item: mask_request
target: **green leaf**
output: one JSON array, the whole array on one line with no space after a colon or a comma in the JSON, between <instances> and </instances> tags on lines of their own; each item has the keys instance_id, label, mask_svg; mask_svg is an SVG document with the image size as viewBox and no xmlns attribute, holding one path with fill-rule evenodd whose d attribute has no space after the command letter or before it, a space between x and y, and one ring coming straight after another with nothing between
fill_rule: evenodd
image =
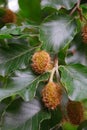
<instances>
[{"instance_id":1,"label":"green leaf","mask_svg":"<svg viewBox=\"0 0 87 130\"><path fill-rule=\"evenodd\" d=\"M55 130L53 129L57 130L58 127L59 129L60 122L62 118L62 114L60 108L58 107L53 111L51 111L51 119L47 120L45 120L42 122L40 130L52 130L50 129Z\"/></svg>"},{"instance_id":2,"label":"green leaf","mask_svg":"<svg viewBox=\"0 0 87 130\"><path fill-rule=\"evenodd\" d=\"M54 8L58 10L62 7L63 7L69 10L70 9L74 6L75 2L76 4L78 0L70 0L72 1L68 0L42 0L41 4L42 6L42 8L49 7L50 7Z\"/></svg>"},{"instance_id":3,"label":"green leaf","mask_svg":"<svg viewBox=\"0 0 87 130\"><path fill-rule=\"evenodd\" d=\"M40 23L41 19L41 11L40 4L40 0L19 0L18 3L19 1L19 6L22 11L22 12L26 18L27 18L31 21L33 22Z\"/></svg>"},{"instance_id":4,"label":"green leaf","mask_svg":"<svg viewBox=\"0 0 87 130\"><path fill-rule=\"evenodd\" d=\"M4 111L8 105L9 104L4 104L3 102L1 103L0 104L0 124L1 126L1 121L2 115Z\"/></svg>"},{"instance_id":5,"label":"green leaf","mask_svg":"<svg viewBox=\"0 0 87 130\"><path fill-rule=\"evenodd\" d=\"M20 99L18 99L14 101L8 108L3 117L3 120L1 130L39 130L40 124L43 120L51 118L50 117L50 113L47 113L49 112L43 110L40 102L36 99L34 99L30 102L24 102Z\"/></svg>"},{"instance_id":6,"label":"green leaf","mask_svg":"<svg viewBox=\"0 0 87 130\"><path fill-rule=\"evenodd\" d=\"M78 128L78 130L87 130L87 120L86 120L82 122Z\"/></svg>"},{"instance_id":7,"label":"green leaf","mask_svg":"<svg viewBox=\"0 0 87 130\"><path fill-rule=\"evenodd\" d=\"M44 74L39 76L32 81L33 82L29 84L27 88L22 90L20 94L22 98L26 101L28 101L32 99L33 99L34 95L35 96L37 88L38 87L40 82L48 80L49 76L49 73L44 73Z\"/></svg>"},{"instance_id":8,"label":"green leaf","mask_svg":"<svg viewBox=\"0 0 87 130\"><path fill-rule=\"evenodd\" d=\"M32 52L36 49L35 48L31 48L33 49L26 47L28 46L23 45L19 44L21 45L17 44L11 44L7 47L9 48L5 48L1 47L0 50L0 75L4 75L3 76L7 75L7 74L12 72L17 69L21 68L25 68L27 63L28 66L29 60L31 57Z\"/></svg>"},{"instance_id":9,"label":"green leaf","mask_svg":"<svg viewBox=\"0 0 87 130\"><path fill-rule=\"evenodd\" d=\"M87 67L79 64L73 64L75 65L60 66L59 69L61 72L61 81L62 83L65 87L68 93L70 99L73 100L77 100L79 101L87 99Z\"/></svg>"},{"instance_id":10,"label":"green leaf","mask_svg":"<svg viewBox=\"0 0 87 130\"><path fill-rule=\"evenodd\" d=\"M12 103L12 99L11 98L7 98L1 102L0 103L0 126L1 126L3 115L6 110L11 103Z\"/></svg>"},{"instance_id":11,"label":"green leaf","mask_svg":"<svg viewBox=\"0 0 87 130\"><path fill-rule=\"evenodd\" d=\"M2 99L15 95L19 95L24 99L27 101L31 100L35 95L36 94L36 90L38 86L39 82L43 81L48 79L49 75L48 73L43 73L45 74L36 77L31 71L27 69L28 70L25 70L15 71L15 75L11 75L10 79L9 77L2 82L2 85L0 89L0 100L4 100Z\"/></svg>"},{"instance_id":12,"label":"green leaf","mask_svg":"<svg viewBox=\"0 0 87 130\"><path fill-rule=\"evenodd\" d=\"M66 64L75 64L79 63L80 64L87 65L86 60L87 60L86 55L87 57L87 48L86 44L84 44L82 40L81 33L78 33L75 37L71 44L71 45L67 52L66 59L65 57ZM81 32L81 25L79 28Z\"/></svg>"},{"instance_id":13,"label":"green leaf","mask_svg":"<svg viewBox=\"0 0 87 130\"><path fill-rule=\"evenodd\" d=\"M5 26L0 30L0 39L4 39L5 38L9 39L13 37L12 35L20 35L21 33L21 28L19 27L17 27L13 25L13 26L9 28Z\"/></svg>"},{"instance_id":14,"label":"green leaf","mask_svg":"<svg viewBox=\"0 0 87 130\"><path fill-rule=\"evenodd\" d=\"M5 7L7 6L7 2L9 1L6 0L0 0L0 8ZM0 21L1 23L1 19Z\"/></svg>"},{"instance_id":15,"label":"green leaf","mask_svg":"<svg viewBox=\"0 0 87 130\"><path fill-rule=\"evenodd\" d=\"M69 44L74 37L76 33L76 24L75 20L74 20L67 16L55 14L56 15L53 15L49 17L44 21L40 27L40 39L43 43L44 44L44 48L48 49L46 50L50 49L55 50L53 51L58 52L60 49L65 47L65 45Z\"/></svg>"},{"instance_id":16,"label":"green leaf","mask_svg":"<svg viewBox=\"0 0 87 130\"><path fill-rule=\"evenodd\" d=\"M68 122L64 122L62 125L63 130L77 130L77 126L73 125L72 124Z\"/></svg>"},{"instance_id":17,"label":"green leaf","mask_svg":"<svg viewBox=\"0 0 87 130\"><path fill-rule=\"evenodd\" d=\"M19 38L17 39L22 38L29 37L35 35L36 35L37 31L37 28L35 26L31 26L27 25L17 26L13 24L7 24L7 25L2 28L1 27L0 34L0 39L5 39L5 38L9 39L14 38L16 39Z\"/></svg>"}]
</instances>

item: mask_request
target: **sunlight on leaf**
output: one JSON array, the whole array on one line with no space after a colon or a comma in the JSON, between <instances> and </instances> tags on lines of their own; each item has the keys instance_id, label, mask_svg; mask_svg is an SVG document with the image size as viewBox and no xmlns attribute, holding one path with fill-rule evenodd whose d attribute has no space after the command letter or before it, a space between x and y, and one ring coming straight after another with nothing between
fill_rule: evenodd
<instances>
[{"instance_id":1,"label":"sunlight on leaf","mask_svg":"<svg viewBox=\"0 0 87 130\"><path fill-rule=\"evenodd\" d=\"M15 75L10 78L5 79L5 80L4 84L2 81L2 85L0 89L0 100L4 100L2 99L9 97L13 95L20 95L24 100L29 101L34 98L35 94L36 94L36 90L38 86L38 85L40 82L48 79L49 75L50 74L46 73L37 77L36 78L36 74L35 76L31 71L27 69L28 70L25 70L15 71Z\"/></svg>"},{"instance_id":2,"label":"sunlight on leaf","mask_svg":"<svg viewBox=\"0 0 87 130\"><path fill-rule=\"evenodd\" d=\"M46 45L44 45L47 50L51 49L55 51L56 52L57 52L67 44L71 43L70 42L74 37L76 33L76 24L74 20L73 20L69 17L68 16L64 17L61 15L62 16L55 14L57 15L53 15L47 18L42 24L40 28L40 40Z\"/></svg>"},{"instance_id":3,"label":"sunlight on leaf","mask_svg":"<svg viewBox=\"0 0 87 130\"><path fill-rule=\"evenodd\" d=\"M61 9L59 8L63 7L67 9L71 9L78 0L70 0L72 1L68 0L42 0L41 4L42 6L42 8L49 7L50 7L57 9Z\"/></svg>"}]
</instances>

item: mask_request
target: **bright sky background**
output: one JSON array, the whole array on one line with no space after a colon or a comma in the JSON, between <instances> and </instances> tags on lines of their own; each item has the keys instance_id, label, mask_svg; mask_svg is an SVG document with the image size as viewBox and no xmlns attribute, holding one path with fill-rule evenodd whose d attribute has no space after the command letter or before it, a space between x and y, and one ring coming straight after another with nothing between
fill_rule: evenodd
<instances>
[{"instance_id":1,"label":"bright sky background","mask_svg":"<svg viewBox=\"0 0 87 130\"><path fill-rule=\"evenodd\" d=\"M17 11L18 9L18 0L8 0L8 5L9 9L11 9L13 11Z\"/></svg>"}]
</instances>

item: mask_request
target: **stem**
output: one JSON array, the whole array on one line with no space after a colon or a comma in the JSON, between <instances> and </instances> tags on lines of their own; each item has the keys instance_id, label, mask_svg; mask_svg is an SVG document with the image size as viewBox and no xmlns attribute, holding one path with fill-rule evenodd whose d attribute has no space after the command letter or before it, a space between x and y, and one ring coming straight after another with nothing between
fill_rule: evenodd
<instances>
[{"instance_id":1,"label":"stem","mask_svg":"<svg viewBox=\"0 0 87 130\"><path fill-rule=\"evenodd\" d=\"M82 15L82 11L80 7L79 8L81 1L82 0L78 0L78 1L75 7L71 10L70 15L70 16L77 10L79 14L81 21L85 20L87 23L87 20L83 14Z\"/></svg>"},{"instance_id":2,"label":"stem","mask_svg":"<svg viewBox=\"0 0 87 130\"><path fill-rule=\"evenodd\" d=\"M60 85L62 89L63 87L64 92L68 93L67 92L65 88L61 82L60 77L60 75L58 69L58 58L56 54L55 56L54 67L55 69L57 82L59 85L59 87Z\"/></svg>"},{"instance_id":3,"label":"stem","mask_svg":"<svg viewBox=\"0 0 87 130\"><path fill-rule=\"evenodd\" d=\"M53 77L56 71L56 73L57 82L61 81L60 80L60 76L58 70L58 59L56 54L55 56L54 65L54 69L53 67L50 77L49 82L52 82L53 81Z\"/></svg>"},{"instance_id":4,"label":"stem","mask_svg":"<svg viewBox=\"0 0 87 130\"><path fill-rule=\"evenodd\" d=\"M79 8L81 0L78 0L77 4L76 5L72 10L70 13L70 17L77 9L78 8Z\"/></svg>"},{"instance_id":5,"label":"stem","mask_svg":"<svg viewBox=\"0 0 87 130\"><path fill-rule=\"evenodd\" d=\"M55 66L52 70L50 77L49 82L53 82L53 77L56 70Z\"/></svg>"},{"instance_id":6,"label":"stem","mask_svg":"<svg viewBox=\"0 0 87 130\"><path fill-rule=\"evenodd\" d=\"M83 18L82 11L78 6L77 10L79 14L81 21L82 21L84 17Z\"/></svg>"},{"instance_id":7,"label":"stem","mask_svg":"<svg viewBox=\"0 0 87 130\"><path fill-rule=\"evenodd\" d=\"M83 17L86 23L87 23L87 19L83 14Z\"/></svg>"},{"instance_id":8,"label":"stem","mask_svg":"<svg viewBox=\"0 0 87 130\"><path fill-rule=\"evenodd\" d=\"M60 82L60 77L58 69L58 59L56 54L55 57L55 62L56 74L57 82Z\"/></svg>"},{"instance_id":9,"label":"stem","mask_svg":"<svg viewBox=\"0 0 87 130\"><path fill-rule=\"evenodd\" d=\"M77 10L79 14L81 21L83 21L84 20L87 24L87 20L86 17L82 14L82 10L79 8L77 8Z\"/></svg>"},{"instance_id":10,"label":"stem","mask_svg":"<svg viewBox=\"0 0 87 130\"><path fill-rule=\"evenodd\" d=\"M77 7L78 6L75 6L70 13L70 16L76 11Z\"/></svg>"},{"instance_id":11,"label":"stem","mask_svg":"<svg viewBox=\"0 0 87 130\"><path fill-rule=\"evenodd\" d=\"M81 2L81 0L78 0L77 5L77 7L79 7Z\"/></svg>"}]
</instances>

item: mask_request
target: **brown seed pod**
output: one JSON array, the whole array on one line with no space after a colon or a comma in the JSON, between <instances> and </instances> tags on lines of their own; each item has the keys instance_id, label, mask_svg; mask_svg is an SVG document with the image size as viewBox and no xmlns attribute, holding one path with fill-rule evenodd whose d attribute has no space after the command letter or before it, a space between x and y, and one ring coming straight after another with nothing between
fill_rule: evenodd
<instances>
[{"instance_id":1,"label":"brown seed pod","mask_svg":"<svg viewBox=\"0 0 87 130\"><path fill-rule=\"evenodd\" d=\"M15 23L16 21L16 16L14 12L9 9L7 9L3 8L3 9L5 12L1 19L2 23L6 24L7 23Z\"/></svg>"},{"instance_id":2,"label":"brown seed pod","mask_svg":"<svg viewBox=\"0 0 87 130\"><path fill-rule=\"evenodd\" d=\"M87 43L87 24L83 26L85 27L82 28L82 38L84 43Z\"/></svg>"},{"instance_id":3,"label":"brown seed pod","mask_svg":"<svg viewBox=\"0 0 87 130\"><path fill-rule=\"evenodd\" d=\"M54 109L60 104L62 96L62 89L58 84L53 82L49 82L43 89L42 92L42 100L47 108L50 109Z\"/></svg>"},{"instance_id":4,"label":"brown seed pod","mask_svg":"<svg viewBox=\"0 0 87 130\"><path fill-rule=\"evenodd\" d=\"M47 70L47 66L50 64L51 60L50 56L46 51L42 50L42 51L35 52L32 58L32 62L33 62L32 64L32 68L36 73L41 74Z\"/></svg>"},{"instance_id":5,"label":"brown seed pod","mask_svg":"<svg viewBox=\"0 0 87 130\"><path fill-rule=\"evenodd\" d=\"M79 125L81 123L83 119L83 114L84 116L83 112L84 114L83 110L83 106L81 102L77 101L68 101L67 107L67 111L68 117L70 121L73 125Z\"/></svg>"}]
</instances>

